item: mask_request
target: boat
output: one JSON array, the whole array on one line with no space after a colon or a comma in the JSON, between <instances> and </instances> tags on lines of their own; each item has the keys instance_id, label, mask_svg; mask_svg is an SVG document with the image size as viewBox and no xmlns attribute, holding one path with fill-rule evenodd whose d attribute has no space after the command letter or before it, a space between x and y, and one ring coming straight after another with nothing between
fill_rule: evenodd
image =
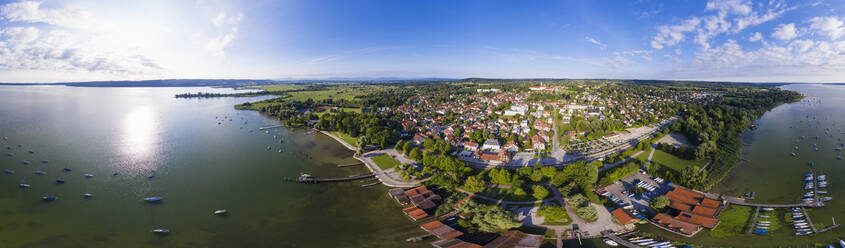
<instances>
[{"instance_id":1,"label":"boat","mask_svg":"<svg viewBox=\"0 0 845 248\"><path fill-rule=\"evenodd\" d=\"M833 150L839 151L842 151L842 147L838 147Z\"/></svg>"},{"instance_id":2,"label":"boat","mask_svg":"<svg viewBox=\"0 0 845 248\"><path fill-rule=\"evenodd\" d=\"M56 183L59 183L60 184L65 182L66 181L62 179L58 179L57 178Z\"/></svg>"},{"instance_id":3,"label":"boat","mask_svg":"<svg viewBox=\"0 0 845 248\"><path fill-rule=\"evenodd\" d=\"M25 184L21 183L23 184L19 184L19 188L29 188L30 186L29 184Z\"/></svg>"},{"instance_id":4,"label":"boat","mask_svg":"<svg viewBox=\"0 0 845 248\"><path fill-rule=\"evenodd\" d=\"M5 170L5 173L8 174L14 174L14 170Z\"/></svg>"},{"instance_id":5,"label":"boat","mask_svg":"<svg viewBox=\"0 0 845 248\"><path fill-rule=\"evenodd\" d=\"M223 210L217 210L213 212L213 215L225 215L229 212L225 209L221 209Z\"/></svg>"},{"instance_id":6,"label":"boat","mask_svg":"<svg viewBox=\"0 0 845 248\"><path fill-rule=\"evenodd\" d=\"M42 160L42 163L46 163L45 164L49 162L48 160Z\"/></svg>"},{"instance_id":7,"label":"boat","mask_svg":"<svg viewBox=\"0 0 845 248\"><path fill-rule=\"evenodd\" d=\"M273 147L269 146L268 145L267 150L271 150L272 148Z\"/></svg>"},{"instance_id":8,"label":"boat","mask_svg":"<svg viewBox=\"0 0 845 248\"><path fill-rule=\"evenodd\" d=\"M767 207L765 208L760 209L763 211L772 211L775 209Z\"/></svg>"},{"instance_id":9,"label":"boat","mask_svg":"<svg viewBox=\"0 0 845 248\"><path fill-rule=\"evenodd\" d=\"M94 195L90 193L85 193L84 195L83 193L83 198L92 198Z\"/></svg>"},{"instance_id":10,"label":"boat","mask_svg":"<svg viewBox=\"0 0 845 248\"><path fill-rule=\"evenodd\" d=\"M845 241L841 240L839 240L839 245L840 243L841 248L845 248Z\"/></svg>"},{"instance_id":11,"label":"boat","mask_svg":"<svg viewBox=\"0 0 845 248\"><path fill-rule=\"evenodd\" d=\"M87 178L93 177L93 175L91 174L85 174L83 175Z\"/></svg>"},{"instance_id":12,"label":"boat","mask_svg":"<svg viewBox=\"0 0 845 248\"><path fill-rule=\"evenodd\" d=\"M656 241L647 241L649 242L638 243L638 245L645 246L647 246L658 242Z\"/></svg>"},{"instance_id":13,"label":"boat","mask_svg":"<svg viewBox=\"0 0 845 248\"><path fill-rule=\"evenodd\" d=\"M149 197L142 199L147 202L160 202L164 199L161 197Z\"/></svg>"},{"instance_id":14,"label":"boat","mask_svg":"<svg viewBox=\"0 0 845 248\"><path fill-rule=\"evenodd\" d=\"M7 156L11 157L15 155L12 153L7 153Z\"/></svg>"},{"instance_id":15,"label":"boat","mask_svg":"<svg viewBox=\"0 0 845 248\"><path fill-rule=\"evenodd\" d=\"M619 244L614 241L606 238L602 240L604 241L603 242L608 245L613 247L617 247L618 245Z\"/></svg>"},{"instance_id":16,"label":"boat","mask_svg":"<svg viewBox=\"0 0 845 248\"><path fill-rule=\"evenodd\" d=\"M796 146L795 145L794 150L798 150L798 146Z\"/></svg>"},{"instance_id":17,"label":"boat","mask_svg":"<svg viewBox=\"0 0 845 248\"><path fill-rule=\"evenodd\" d=\"M71 169L69 168L63 168L63 170L67 172L71 171Z\"/></svg>"},{"instance_id":18,"label":"boat","mask_svg":"<svg viewBox=\"0 0 845 248\"><path fill-rule=\"evenodd\" d=\"M637 237L630 238L627 240L632 241L638 240L644 238L642 237L637 236Z\"/></svg>"},{"instance_id":19,"label":"boat","mask_svg":"<svg viewBox=\"0 0 845 248\"><path fill-rule=\"evenodd\" d=\"M792 151L791 156L796 156L796 154L797 153L793 152Z\"/></svg>"},{"instance_id":20,"label":"boat","mask_svg":"<svg viewBox=\"0 0 845 248\"><path fill-rule=\"evenodd\" d=\"M826 197L824 197L820 200L823 201L828 201L833 199L832 197L828 196Z\"/></svg>"},{"instance_id":21,"label":"boat","mask_svg":"<svg viewBox=\"0 0 845 248\"><path fill-rule=\"evenodd\" d=\"M826 175L820 175L818 177L817 175L817 179L820 181L822 181L826 180Z\"/></svg>"},{"instance_id":22,"label":"boat","mask_svg":"<svg viewBox=\"0 0 845 248\"><path fill-rule=\"evenodd\" d=\"M814 164L813 160L812 162L811 160L809 163L810 166L813 166Z\"/></svg>"},{"instance_id":23,"label":"boat","mask_svg":"<svg viewBox=\"0 0 845 248\"><path fill-rule=\"evenodd\" d=\"M759 221L759 223L761 223L768 224L772 222L768 221Z\"/></svg>"},{"instance_id":24,"label":"boat","mask_svg":"<svg viewBox=\"0 0 845 248\"><path fill-rule=\"evenodd\" d=\"M27 152L30 154L34 154L34 151L30 150Z\"/></svg>"},{"instance_id":25,"label":"boat","mask_svg":"<svg viewBox=\"0 0 845 248\"><path fill-rule=\"evenodd\" d=\"M156 174L152 173L148 175L147 178L152 178L156 176L154 175Z\"/></svg>"},{"instance_id":26,"label":"boat","mask_svg":"<svg viewBox=\"0 0 845 248\"><path fill-rule=\"evenodd\" d=\"M817 191L818 194L825 194L828 192L826 191Z\"/></svg>"},{"instance_id":27,"label":"boat","mask_svg":"<svg viewBox=\"0 0 845 248\"><path fill-rule=\"evenodd\" d=\"M114 171L113 176L115 176L119 175L119 172L115 172Z\"/></svg>"},{"instance_id":28,"label":"boat","mask_svg":"<svg viewBox=\"0 0 845 248\"><path fill-rule=\"evenodd\" d=\"M771 216L765 215L761 215L759 217L764 218L768 218Z\"/></svg>"},{"instance_id":29,"label":"boat","mask_svg":"<svg viewBox=\"0 0 845 248\"><path fill-rule=\"evenodd\" d=\"M160 234L169 234L170 232L170 230L166 229L156 229L152 230L153 233Z\"/></svg>"},{"instance_id":30,"label":"boat","mask_svg":"<svg viewBox=\"0 0 845 248\"><path fill-rule=\"evenodd\" d=\"M806 176L804 180L808 182L810 182L814 180L812 176Z\"/></svg>"},{"instance_id":31,"label":"boat","mask_svg":"<svg viewBox=\"0 0 845 248\"><path fill-rule=\"evenodd\" d=\"M841 155L837 155L837 159L839 160L843 160L843 157Z\"/></svg>"},{"instance_id":32,"label":"boat","mask_svg":"<svg viewBox=\"0 0 845 248\"><path fill-rule=\"evenodd\" d=\"M21 162L25 165L29 165L31 163L29 161L25 160L24 160Z\"/></svg>"},{"instance_id":33,"label":"boat","mask_svg":"<svg viewBox=\"0 0 845 248\"><path fill-rule=\"evenodd\" d=\"M37 171L36 170L35 174L40 175L46 175L47 173L43 171L39 171L41 170Z\"/></svg>"},{"instance_id":34,"label":"boat","mask_svg":"<svg viewBox=\"0 0 845 248\"><path fill-rule=\"evenodd\" d=\"M42 197L42 200L47 201L53 201L57 199L57 197L53 196L46 196Z\"/></svg>"}]
</instances>

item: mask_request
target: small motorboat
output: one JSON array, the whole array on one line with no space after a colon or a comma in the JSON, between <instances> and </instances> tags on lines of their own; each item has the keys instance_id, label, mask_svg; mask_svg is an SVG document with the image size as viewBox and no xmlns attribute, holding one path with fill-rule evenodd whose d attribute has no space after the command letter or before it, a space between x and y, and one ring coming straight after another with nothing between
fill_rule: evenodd
<instances>
[{"instance_id":1,"label":"small motorboat","mask_svg":"<svg viewBox=\"0 0 845 248\"><path fill-rule=\"evenodd\" d=\"M152 173L148 175L147 178L152 178L156 176L154 175L156 174Z\"/></svg>"},{"instance_id":2,"label":"small motorboat","mask_svg":"<svg viewBox=\"0 0 845 248\"><path fill-rule=\"evenodd\" d=\"M15 155L12 153L7 153L7 156L12 157Z\"/></svg>"},{"instance_id":3,"label":"small motorboat","mask_svg":"<svg viewBox=\"0 0 845 248\"><path fill-rule=\"evenodd\" d=\"M84 195L83 193L83 198L93 198L94 196L93 194L89 193L85 193Z\"/></svg>"},{"instance_id":4,"label":"small motorboat","mask_svg":"<svg viewBox=\"0 0 845 248\"><path fill-rule=\"evenodd\" d=\"M57 199L57 197L53 196L45 196L41 198L43 199L42 200L50 202L51 201L53 201Z\"/></svg>"},{"instance_id":5,"label":"small motorboat","mask_svg":"<svg viewBox=\"0 0 845 248\"><path fill-rule=\"evenodd\" d=\"M229 212L225 209L221 209L223 210L217 210L213 212L213 215L225 215Z\"/></svg>"},{"instance_id":6,"label":"small motorboat","mask_svg":"<svg viewBox=\"0 0 845 248\"><path fill-rule=\"evenodd\" d=\"M43 171L39 171L41 170L37 171L36 170L35 174L40 175L46 175L47 173Z\"/></svg>"},{"instance_id":7,"label":"small motorboat","mask_svg":"<svg viewBox=\"0 0 845 248\"><path fill-rule=\"evenodd\" d=\"M164 199L161 197L148 197L143 199L144 201L153 203L158 202L160 202Z\"/></svg>"},{"instance_id":8,"label":"small motorboat","mask_svg":"<svg viewBox=\"0 0 845 248\"><path fill-rule=\"evenodd\" d=\"M84 174L84 177L89 178L93 177L93 175L91 174Z\"/></svg>"},{"instance_id":9,"label":"small motorboat","mask_svg":"<svg viewBox=\"0 0 845 248\"><path fill-rule=\"evenodd\" d=\"M273 147L269 146L268 145L267 150L271 150L272 148Z\"/></svg>"},{"instance_id":10,"label":"small motorboat","mask_svg":"<svg viewBox=\"0 0 845 248\"><path fill-rule=\"evenodd\" d=\"M61 179L57 179L56 182L56 183L60 184L65 183L65 180Z\"/></svg>"},{"instance_id":11,"label":"small motorboat","mask_svg":"<svg viewBox=\"0 0 845 248\"><path fill-rule=\"evenodd\" d=\"M19 188L29 188L30 186L29 184L25 184L21 183L23 184L19 184Z\"/></svg>"},{"instance_id":12,"label":"small motorboat","mask_svg":"<svg viewBox=\"0 0 845 248\"><path fill-rule=\"evenodd\" d=\"M29 161L25 160L22 162L24 165L28 165L31 163Z\"/></svg>"},{"instance_id":13,"label":"small motorboat","mask_svg":"<svg viewBox=\"0 0 845 248\"><path fill-rule=\"evenodd\" d=\"M34 151L31 150L27 152L30 154L34 154Z\"/></svg>"},{"instance_id":14,"label":"small motorboat","mask_svg":"<svg viewBox=\"0 0 845 248\"><path fill-rule=\"evenodd\" d=\"M613 247L617 247L618 245L618 243L610 239L605 238L604 240L603 238L603 242L608 245Z\"/></svg>"},{"instance_id":15,"label":"small motorboat","mask_svg":"<svg viewBox=\"0 0 845 248\"><path fill-rule=\"evenodd\" d=\"M16 172L13 170L5 170L5 173L8 174L13 174Z\"/></svg>"},{"instance_id":16,"label":"small motorboat","mask_svg":"<svg viewBox=\"0 0 845 248\"><path fill-rule=\"evenodd\" d=\"M71 171L71 169L69 168L63 168L63 170L67 172Z\"/></svg>"},{"instance_id":17,"label":"small motorboat","mask_svg":"<svg viewBox=\"0 0 845 248\"><path fill-rule=\"evenodd\" d=\"M839 243L842 248L845 248L845 241L841 240L839 240Z\"/></svg>"},{"instance_id":18,"label":"small motorboat","mask_svg":"<svg viewBox=\"0 0 845 248\"><path fill-rule=\"evenodd\" d=\"M48 160L42 160L42 163L46 163L45 164L49 162Z\"/></svg>"},{"instance_id":19,"label":"small motorboat","mask_svg":"<svg viewBox=\"0 0 845 248\"><path fill-rule=\"evenodd\" d=\"M812 161L810 161L809 164L810 166L814 166L814 162Z\"/></svg>"},{"instance_id":20,"label":"small motorboat","mask_svg":"<svg viewBox=\"0 0 845 248\"><path fill-rule=\"evenodd\" d=\"M170 230L168 229L156 229L152 230L153 233L158 234L169 234L170 232Z\"/></svg>"},{"instance_id":21,"label":"small motorboat","mask_svg":"<svg viewBox=\"0 0 845 248\"><path fill-rule=\"evenodd\" d=\"M113 176L115 176L119 175L119 172L115 172L114 171Z\"/></svg>"}]
</instances>

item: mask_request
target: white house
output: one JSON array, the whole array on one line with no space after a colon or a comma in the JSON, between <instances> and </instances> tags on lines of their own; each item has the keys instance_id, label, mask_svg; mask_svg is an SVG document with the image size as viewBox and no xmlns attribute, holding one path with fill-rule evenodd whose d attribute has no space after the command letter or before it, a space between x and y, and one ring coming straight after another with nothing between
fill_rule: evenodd
<instances>
[{"instance_id":1,"label":"white house","mask_svg":"<svg viewBox=\"0 0 845 248\"><path fill-rule=\"evenodd\" d=\"M486 150L499 151L501 148L501 146L498 140L494 139L487 139L482 146L482 150Z\"/></svg>"}]
</instances>

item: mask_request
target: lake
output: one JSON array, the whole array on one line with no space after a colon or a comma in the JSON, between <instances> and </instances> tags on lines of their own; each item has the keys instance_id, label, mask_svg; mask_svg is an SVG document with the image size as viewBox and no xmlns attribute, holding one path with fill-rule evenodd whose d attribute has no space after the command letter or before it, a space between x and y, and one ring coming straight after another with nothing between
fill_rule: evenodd
<instances>
[{"instance_id":1,"label":"lake","mask_svg":"<svg viewBox=\"0 0 845 248\"><path fill-rule=\"evenodd\" d=\"M363 166L338 168L338 164L358 162L350 157L353 153L324 135L310 133L305 129L275 128L266 133L257 129L264 126L279 125L278 121L254 111L234 110L234 104L265 99L269 97L234 98L176 99L175 94L193 92L235 92L231 89L205 88L101 88L50 86L0 86L0 136L9 138L0 142L4 155L0 160L0 168L14 170L14 174L0 174L0 246L5 247L415 247L429 247L428 243L407 243L404 239L424 232L402 213L400 207L388 197L384 186L362 188L359 182L308 185L289 182L284 178L295 178L301 172L327 177L352 175L368 171ZM151 196L164 197L161 204L146 204L142 199ZM173 233L165 236L153 235L151 229L168 228ZM212 212L218 209L229 209L228 216L213 216ZM41 201L41 196L58 196L54 202ZM17 188L20 183L31 184L31 189ZM83 199L83 193L95 194L92 199ZM63 184L56 183L57 178L65 180ZM40 170L48 174L35 175Z\"/></svg>"},{"instance_id":2,"label":"lake","mask_svg":"<svg viewBox=\"0 0 845 248\"><path fill-rule=\"evenodd\" d=\"M826 203L826 207L808 210L811 218L818 228L832 225L832 217L836 218L839 224L845 221L845 160L837 160L837 155L845 156L845 153L833 150L845 142L845 100L845 86L793 84L781 88L800 92L806 97L803 101L779 106L764 115L756 122L760 128L745 133L742 138L744 145L742 155L744 161L737 165L725 179L711 191L730 195L739 196L746 192L757 192L753 202L762 203L798 203L804 193L804 174L813 170L821 174L827 174L828 190L834 199ZM845 236L845 226L811 237L794 237L789 226L780 229L767 236L741 237L733 237L726 239L718 239L710 237L708 232L704 231L689 239L667 233L649 226L643 226L645 230L676 240L683 240L708 247L804 247L808 245L833 243ZM796 152L797 156L792 156L791 152ZM783 214L777 214L782 220ZM812 161L814 166L808 165Z\"/></svg>"}]
</instances>

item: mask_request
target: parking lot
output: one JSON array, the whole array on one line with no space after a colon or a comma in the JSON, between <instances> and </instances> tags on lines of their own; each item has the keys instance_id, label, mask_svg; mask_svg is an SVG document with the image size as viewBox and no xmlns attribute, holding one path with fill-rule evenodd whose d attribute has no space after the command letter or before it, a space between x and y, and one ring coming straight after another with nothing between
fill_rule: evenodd
<instances>
[{"instance_id":1,"label":"parking lot","mask_svg":"<svg viewBox=\"0 0 845 248\"><path fill-rule=\"evenodd\" d=\"M664 180L657 178L651 178L650 176L639 171L632 174L625 178L599 190L599 193L604 197L610 198L619 206L629 210L634 214L649 212L656 214L649 206L651 199L659 196L671 190L671 188ZM642 188L644 193L640 194L635 193L637 188Z\"/></svg>"}]
</instances>

